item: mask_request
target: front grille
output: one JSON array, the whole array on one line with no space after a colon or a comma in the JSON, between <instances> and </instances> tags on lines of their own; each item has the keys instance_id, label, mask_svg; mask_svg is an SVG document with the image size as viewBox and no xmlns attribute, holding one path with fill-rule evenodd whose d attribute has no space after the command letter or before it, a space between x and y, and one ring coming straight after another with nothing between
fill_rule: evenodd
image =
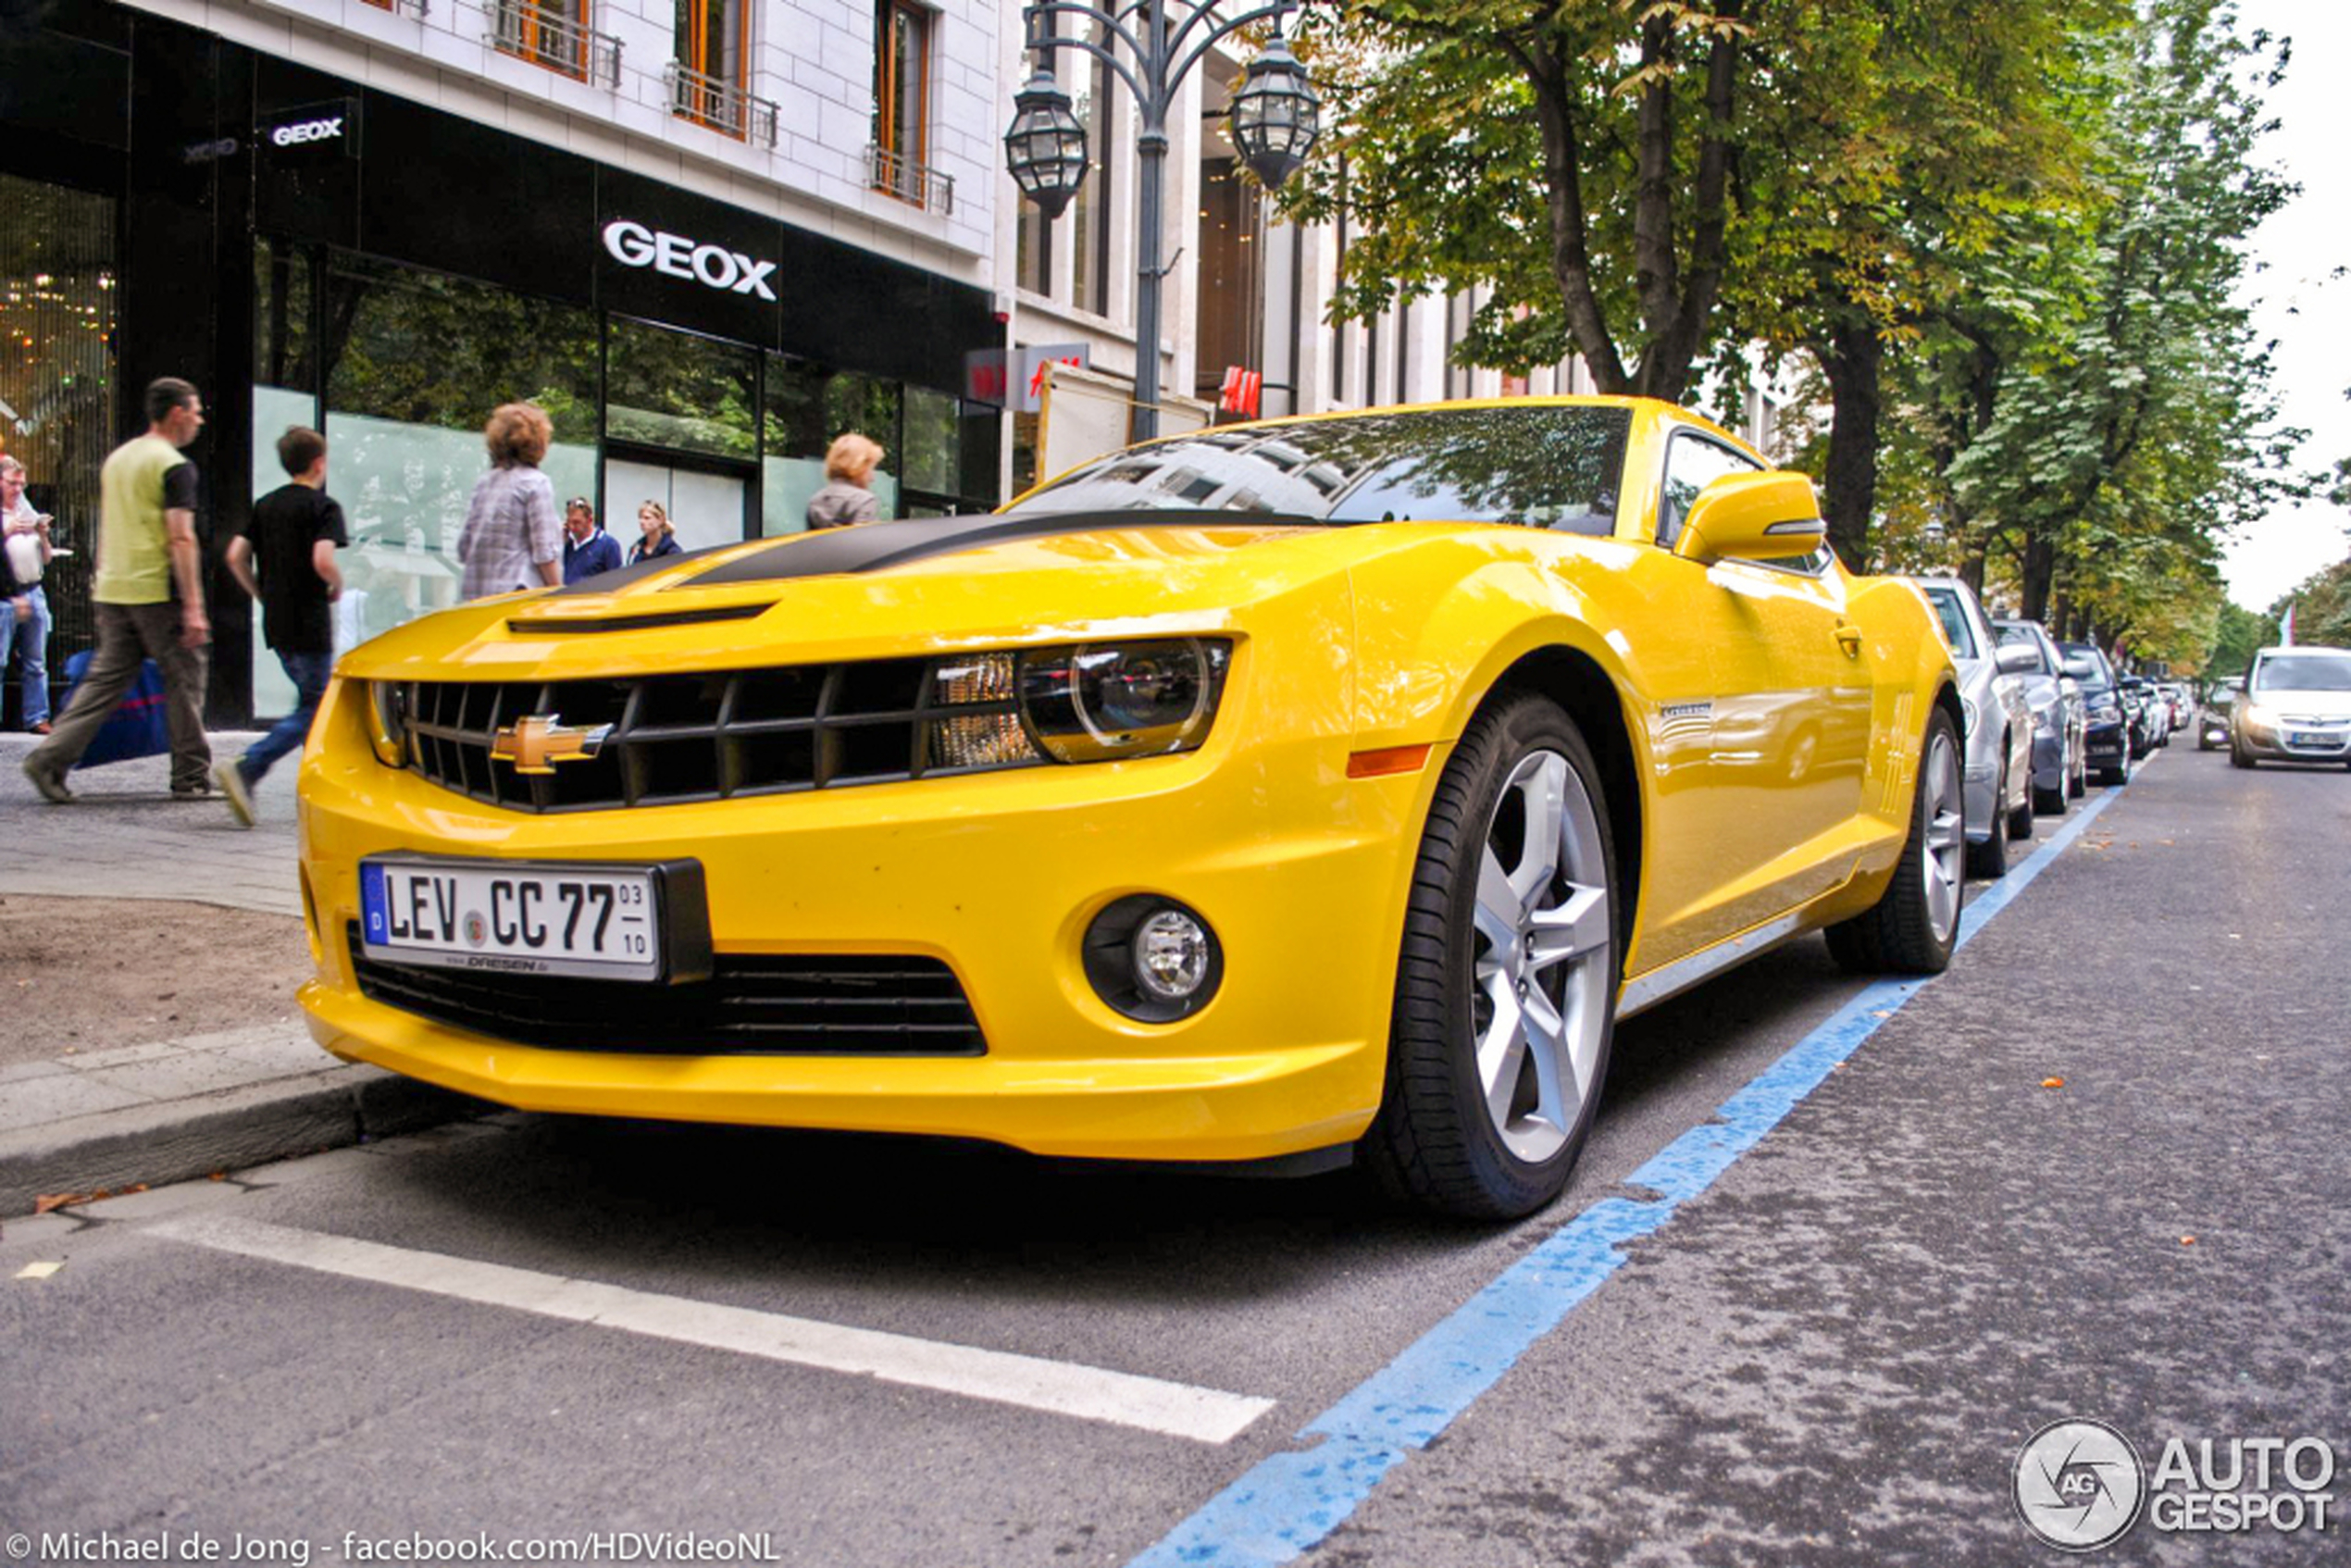
<instances>
[{"instance_id":1,"label":"front grille","mask_svg":"<svg viewBox=\"0 0 2351 1568\"><path fill-rule=\"evenodd\" d=\"M930 660L914 658L730 671L543 682L425 681L404 683L412 768L445 789L508 809L540 813L670 804L903 779L967 769L941 766L926 753L932 717L965 719L1016 712L1008 691L1001 701L935 705ZM491 752L498 732L532 715L556 716L566 728L612 728L594 756L564 762L546 774L524 774Z\"/></svg>"},{"instance_id":2,"label":"front grille","mask_svg":"<svg viewBox=\"0 0 2351 1568\"><path fill-rule=\"evenodd\" d=\"M554 1049L690 1055L779 1055L975 1056L986 1053L985 1041L966 996L952 969L937 959L903 956L716 954L709 980L672 986L504 974L385 963L367 956L355 921L346 927L350 955L360 989L369 999L471 1032L519 1044Z\"/></svg>"}]
</instances>

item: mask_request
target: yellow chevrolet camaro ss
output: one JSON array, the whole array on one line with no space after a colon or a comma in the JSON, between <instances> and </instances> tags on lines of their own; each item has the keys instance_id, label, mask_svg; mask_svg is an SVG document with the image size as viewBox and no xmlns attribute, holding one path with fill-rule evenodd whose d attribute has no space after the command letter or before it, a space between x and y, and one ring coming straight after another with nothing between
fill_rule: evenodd
<instances>
[{"instance_id":1,"label":"yellow chevrolet camaro ss","mask_svg":"<svg viewBox=\"0 0 2351 1568\"><path fill-rule=\"evenodd\" d=\"M889 522L727 547L428 616L343 659L301 769L302 877L318 976L302 992L316 1038L335 1054L532 1110L969 1137L1055 1155L1318 1167L1359 1154L1401 1193L1457 1213L1520 1214L1558 1194L1590 1126L1616 1020L1814 928L1853 966L1936 971L1949 960L1961 894L1960 706L1930 612L1907 584L1850 575L1824 546L1813 488L1687 412L1646 399L1575 398L1443 404L1213 429L1111 454L986 516Z\"/></svg>"}]
</instances>

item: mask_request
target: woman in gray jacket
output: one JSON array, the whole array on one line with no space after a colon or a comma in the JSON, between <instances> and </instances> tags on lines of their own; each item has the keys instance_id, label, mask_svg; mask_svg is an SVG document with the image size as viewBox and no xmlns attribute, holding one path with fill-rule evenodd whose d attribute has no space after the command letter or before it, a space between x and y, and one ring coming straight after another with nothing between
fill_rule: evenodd
<instances>
[{"instance_id":1,"label":"woman in gray jacket","mask_svg":"<svg viewBox=\"0 0 2351 1568\"><path fill-rule=\"evenodd\" d=\"M805 514L808 529L816 530L876 520L878 516L877 502L871 491L872 475L886 453L879 444L854 431L842 434L832 442L824 459L827 482L810 498Z\"/></svg>"}]
</instances>

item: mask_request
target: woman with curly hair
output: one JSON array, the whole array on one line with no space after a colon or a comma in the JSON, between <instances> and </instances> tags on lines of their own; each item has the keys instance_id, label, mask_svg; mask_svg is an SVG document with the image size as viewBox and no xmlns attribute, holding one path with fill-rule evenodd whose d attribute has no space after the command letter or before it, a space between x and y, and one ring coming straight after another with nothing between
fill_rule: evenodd
<instances>
[{"instance_id":1,"label":"woman with curly hair","mask_svg":"<svg viewBox=\"0 0 2351 1568\"><path fill-rule=\"evenodd\" d=\"M463 567L462 596L468 600L562 582L562 524L555 505L552 482L539 467L552 442L552 422L543 410L525 401L496 408L484 431L492 466L475 487L456 551Z\"/></svg>"},{"instance_id":2,"label":"woman with curly hair","mask_svg":"<svg viewBox=\"0 0 2351 1568\"><path fill-rule=\"evenodd\" d=\"M649 499L641 504L637 515L643 536L629 548L627 564L632 566L647 560L683 553L663 504Z\"/></svg>"}]
</instances>

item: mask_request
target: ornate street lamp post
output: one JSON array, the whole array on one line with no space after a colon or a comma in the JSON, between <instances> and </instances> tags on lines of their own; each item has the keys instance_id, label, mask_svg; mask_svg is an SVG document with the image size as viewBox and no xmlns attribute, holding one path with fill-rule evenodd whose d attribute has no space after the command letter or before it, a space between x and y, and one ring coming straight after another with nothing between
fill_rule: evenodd
<instances>
[{"instance_id":1,"label":"ornate street lamp post","mask_svg":"<svg viewBox=\"0 0 2351 1568\"><path fill-rule=\"evenodd\" d=\"M1008 169L1023 193L1050 218L1061 213L1085 179L1088 134L1053 74L1053 51L1071 47L1101 59L1133 92L1139 116L1136 430L1138 439L1157 434L1163 168L1169 144L1165 120L1182 80L1216 42L1240 27L1269 19L1276 24L1296 6L1297 0L1274 0L1220 17L1214 0L1133 0L1106 6L1079 0L1031 0L1023 15L1036 71L1014 99L1014 117L1004 137ZM1319 101L1304 69L1279 34L1248 68L1229 106L1231 135L1243 160L1269 188L1277 188L1301 165L1319 134ZM1102 41L1058 37L1058 19L1065 15L1096 23Z\"/></svg>"}]
</instances>

